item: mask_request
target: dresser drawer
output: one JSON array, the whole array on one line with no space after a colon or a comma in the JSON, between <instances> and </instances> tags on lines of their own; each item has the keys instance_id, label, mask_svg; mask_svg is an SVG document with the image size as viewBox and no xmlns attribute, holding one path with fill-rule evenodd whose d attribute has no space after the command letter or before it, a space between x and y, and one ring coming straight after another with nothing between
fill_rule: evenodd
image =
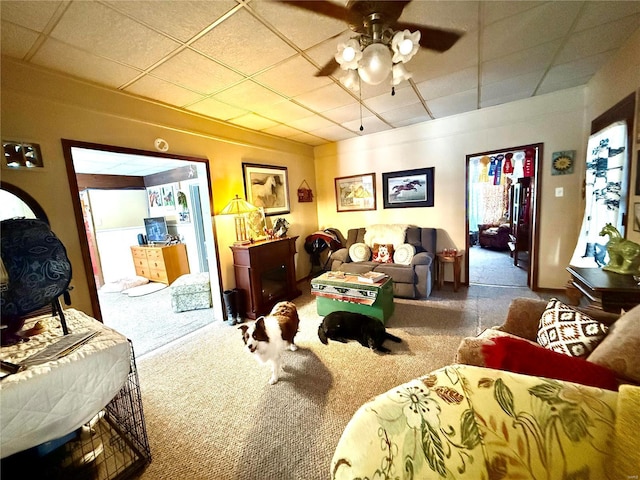
<instances>
[{"instance_id":1,"label":"dresser drawer","mask_svg":"<svg viewBox=\"0 0 640 480\"><path fill-rule=\"evenodd\" d=\"M152 281L168 284L168 279L167 272L164 270L154 269L150 269L148 278Z\"/></svg>"},{"instance_id":2,"label":"dresser drawer","mask_svg":"<svg viewBox=\"0 0 640 480\"><path fill-rule=\"evenodd\" d=\"M146 252L144 248L131 247L132 255L134 259L134 261L137 259L142 259L146 260L147 257Z\"/></svg>"},{"instance_id":3,"label":"dresser drawer","mask_svg":"<svg viewBox=\"0 0 640 480\"><path fill-rule=\"evenodd\" d=\"M146 256L149 261L162 261L163 257L163 254L162 249L156 248L149 248L146 253Z\"/></svg>"}]
</instances>

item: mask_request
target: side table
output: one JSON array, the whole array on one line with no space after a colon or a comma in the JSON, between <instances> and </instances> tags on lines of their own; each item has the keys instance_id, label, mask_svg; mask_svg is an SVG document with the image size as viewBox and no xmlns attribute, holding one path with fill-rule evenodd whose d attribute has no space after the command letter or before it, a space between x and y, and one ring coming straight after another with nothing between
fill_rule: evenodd
<instances>
[{"instance_id":1,"label":"side table","mask_svg":"<svg viewBox=\"0 0 640 480\"><path fill-rule=\"evenodd\" d=\"M437 264L437 269L436 273L438 290L442 288L444 281L445 265L449 264L453 264L454 290L456 293L460 284L461 270L461 260L465 253L458 251L455 255L451 254L446 255L441 252L436 254Z\"/></svg>"}]
</instances>

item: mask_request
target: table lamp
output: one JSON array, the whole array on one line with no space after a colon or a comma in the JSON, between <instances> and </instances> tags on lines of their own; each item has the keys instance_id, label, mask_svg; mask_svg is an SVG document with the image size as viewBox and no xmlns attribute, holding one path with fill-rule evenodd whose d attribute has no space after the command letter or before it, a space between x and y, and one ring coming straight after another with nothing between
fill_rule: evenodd
<instances>
[{"instance_id":1,"label":"table lamp","mask_svg":"<svg viewBox=\"0 0 640 480\"><path fill-rule=\"evenodd\" d=\"M247 238L246 225L244 214L257 210L257 207L242 199L236 194L234 199L232 199L229 203L220 213L222 215L235 215L235 228L237 241L233 244L238 245L250 243L249 239Z\"/></svg>"}]
</instances>

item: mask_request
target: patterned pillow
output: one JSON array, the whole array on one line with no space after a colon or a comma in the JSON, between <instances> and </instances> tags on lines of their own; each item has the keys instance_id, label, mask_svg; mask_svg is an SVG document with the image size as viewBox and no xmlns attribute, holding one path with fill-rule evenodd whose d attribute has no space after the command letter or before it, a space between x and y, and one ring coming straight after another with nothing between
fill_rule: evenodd
<instances>
[{"instance_id":1,"label":"patterned pillow","mask_svg":"<svg viewBox=\"0 0 640 480\"><path fill-rule=\"evenodd\" d=\"M410 244L406 243L399 246L395 251L393 255L393 259L394 263L405 265L410 265L415 253L415 247Z\"/></svg>"},{"instance_id":2,"label":"patterned pillow","mask_svg":"<svg viewBox=\"0 0 640 480\"><path fill-rule=\"evenodd\" d=\"M352 261L355 262L368 261L370 258L371 252L368 246L364 243L354 243L349 249L349 255Z\"/></svg>"},{"instance_id":3,"label":"patterned pillow","mask_svg":"<svg viewBox=\"0 0 640 480\"><path fill-rule=\"evenodd\" d=\"M540 319L537 338L537 342L544 347L554 351L576 357L587 357L605 337L608 331L607 326L564 304L555 298L551 298L546 308Z\"/></svg>"},{"instance_id":4,"label":"patterned pillow","mask_svg":"<svg viewBox=\"0 0 640 480\"><path fill-rule=\"evenodd\" d=\"M379 244L375 243L373 247L372 261L382 263L393 263L393 257L394 251L393 244Z\"/></svg>"}]
</instances>

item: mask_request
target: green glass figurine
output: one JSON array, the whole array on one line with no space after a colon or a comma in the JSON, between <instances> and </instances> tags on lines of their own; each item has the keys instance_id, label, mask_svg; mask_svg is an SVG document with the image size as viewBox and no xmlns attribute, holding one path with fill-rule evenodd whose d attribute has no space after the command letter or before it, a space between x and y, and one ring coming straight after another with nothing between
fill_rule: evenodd
<instances>
[{"instance_id":1,"label":"green glass figurine","mask_svg":"<svg viewBox=\"0 0 640 480\"><path fill-rule=\"evenodd\" d=\"M608 222L599 234L601 236L609 235L609 240L606 247L609 258L608 264L602 268L609 271L622 274L636 275L640 273L640 245L629 240L624 239L613 225Z\"/></svg>"}]
</instances>

